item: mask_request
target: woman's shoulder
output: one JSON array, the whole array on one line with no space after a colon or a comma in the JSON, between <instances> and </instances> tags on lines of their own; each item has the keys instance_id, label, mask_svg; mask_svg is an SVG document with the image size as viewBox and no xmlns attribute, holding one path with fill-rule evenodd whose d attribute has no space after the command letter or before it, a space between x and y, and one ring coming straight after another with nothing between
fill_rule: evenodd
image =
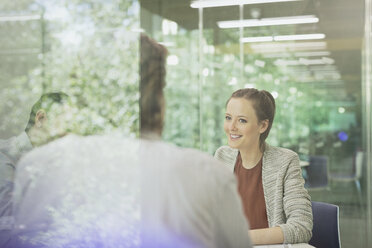
<instances>
[{"instance_id":1,"label":"woman's shoulder","mask_svg":"<svg viewBox=\"0 0 372 248\"><path fill-rule=\"evenodd\" d=\"M266 144L265 155L268 156L272 156L277 157L277 156L289 158L297 157L298 156L297 153L291 150L286 148L273 146Z\"/></svg>"},{"instance_id":2,"label":"woman's shoulder","mask_svg":"<svg viewBox=\"0 0 372 248\"><path fill-rule=\"evenodd\" d=\"M228 146L222 146L218 148L215 153L214 156L217 160L224 162L226 164L231 164L235 162L238 153L238 149L234 149Z\"/></svg>"},{"instance_id":3,"label":"woman's shoulder","mask_svg":"<svg viewBox=\"0 0 372 248\"><path fill-rule=\"evenodd\" d=\"M290 165L294 165L299 164L299 158L297 154L293 151L289 149L280 147L271 146L267 145L264 154L264 164L270 167L271 168L278 168L278 166L284 168L288 167Z\"/></svg>"},{"instance_id":4,"label":"woman's shoulder","mask_svg":"<svg viewBox=\"0 0 372 248\"><path fill-rule=\"evenodd\" d=\"M266 147L263 160L263 166L265 173L266 177L274 179L277 178L273 175L282 175L282 176L290 174L297 171L300 168L299 163L299 158L297 154L293 151L289 149L278 147L268 146L270 147Z\"/></svg>"},{"instance_id":5,"label":"woman's shoulder","mask_svg":"<svg viewBox=\"0 0 372 248\"><path fill-rule=\"evenodd\" d=\"M227 157L225 156L229 157L232 156L236 157L236 156L238 153L238 149L235 149L228 146L222 146L220 147L216 150L216 151L214 155L214 157Z\"/></svg>"}]
</instances>

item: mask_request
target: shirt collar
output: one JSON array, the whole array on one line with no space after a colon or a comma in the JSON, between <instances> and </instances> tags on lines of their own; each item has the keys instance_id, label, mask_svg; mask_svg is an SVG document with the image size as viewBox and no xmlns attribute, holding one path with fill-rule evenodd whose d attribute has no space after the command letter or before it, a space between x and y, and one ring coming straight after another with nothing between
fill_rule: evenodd
<instances>
[{"instance_id":1,"label":"shirt collar","mask_svg":"<svg viewBox=\"0 0 372 248\"><path fill-rule=\"evenodd\" d=\"M22 153L27 152L33 148L33 147L29 138L25 131L20 134L21 135L16 136L14 143L14 145L19 152Z\"/></svg>"},{"instance_id":2,"label":"shirt collar","mask_svg":"<svg viewBox=\"0 0 372 248\"><path fill-rule=\"evenodd\" d=\"M25 132L22 132L20 135L12 137L6 140L2 140L0 146L0 150L9 156L14 160L16 161L25 153L31 150L32 149L32 145L29 138Z\"/></svg>"}]
</instances>

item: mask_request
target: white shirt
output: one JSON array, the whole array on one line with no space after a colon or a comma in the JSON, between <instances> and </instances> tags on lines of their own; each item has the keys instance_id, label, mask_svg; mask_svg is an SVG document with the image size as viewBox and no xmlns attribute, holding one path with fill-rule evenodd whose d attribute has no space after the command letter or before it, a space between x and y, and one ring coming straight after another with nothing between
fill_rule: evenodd
<instances>
[{"instance_id":1,"label":"white shirt","mask_svg":"<svg viewBox=\"0 0 372 248\"><path fill-rule=\"evenodd\" d=\"M95 245L102 247L148 247L251 247L248 232L249 228L244 216L241 203L236 188L235 178L231 173L211 157L195 150L179 148L160 141L131 140L120 137L98 136L86 137L68 136L40 148L35 149L21 160L16 176L15 205L16 228L14 234L16 238L22 236L26 241L15 239L19 248L32 241L37 245L68 247L78 243L82 247L91 247Z\"/></svg>"},{"instance_id":2,"label":"white shirt","mask_svg":"<svg viewBox=\"0 0 372 248\"><path fill-rule=\"evenodd\" d=\"M20 135L12 137L8 139L4 140L0 140L0 152L7 155L10 160L17 162L22 155L32 149L32 146L30 141L29 138L25 132L22 132Z\"/></svg>"}]
</instances>

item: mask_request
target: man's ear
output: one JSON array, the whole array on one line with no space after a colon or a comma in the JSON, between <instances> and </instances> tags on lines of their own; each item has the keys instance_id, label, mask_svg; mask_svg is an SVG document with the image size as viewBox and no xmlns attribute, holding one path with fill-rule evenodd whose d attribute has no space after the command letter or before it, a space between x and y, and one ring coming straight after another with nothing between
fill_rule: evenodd
<instances>
[{"instance_id":1,"label":"man's ear","mask_svg":"<svg viewBox=\"0 0 372 248\"><path fill-rule=\"evenodd\" d=\"M39 110L38 110L35 116L35 125L37 128L41 128L45 123L46 119L47 121L47 116L45 110L41 109Z\"/></svg>"},{"instance_id":2,"label":"man's ear","mask_svg":"<svg viewBox=\"0 0 372 248\"><path fill-rule=\"evenodd\" d=\"M270 120L266 119L260 122L260 134L264 133L267 129L269 125L269 121Z\"/></svg>"}]
</instances>

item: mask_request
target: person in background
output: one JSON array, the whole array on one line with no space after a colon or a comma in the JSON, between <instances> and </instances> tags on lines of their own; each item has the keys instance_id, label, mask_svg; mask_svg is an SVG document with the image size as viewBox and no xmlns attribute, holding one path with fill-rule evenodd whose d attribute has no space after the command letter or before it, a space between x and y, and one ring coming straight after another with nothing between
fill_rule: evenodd
<instances>
[{"instance_id":1,"label":"person in background","mask_svg":"<svg viewBox=\"0 0 372 248\"><path fill-rule=\"evenodd\" d=\"M24 132L19 135L6 140L1 140L0 143L0 248L9 240L11 230L13 225L12 204L11 200L14 186L14 175L17 163L22 156L23 155L34 147L45 143L55 138L54 136L59 135L55 130L51 131L51 126L47 124L48 122L47 111L49 115L53 105L55 110L56 105L60 106L64 104L67 98L68 98L66 94L59 92L49 93L43 94L33 106L31 110L29 120Z\"/></svg>"},{"instance_id":2,"label":"person in background","mask_svg":"<svg viewBox=\"0 0 372 248\"><path fill-rule=\"evenodd\" d=\"M21 160L17 168L14 199L15 227L11 247L185 247L252 247L248 233L249 227L244 215L240 198L236 189L236 180L231 173L210 156L192 149L183 149L161 141L164 113L164 100L162 91L164 87L166 52L165 48L142 34L141 39L141 97L140 101L141 119L141 139L129 139L120 135L92 136L84 137L69 135L32 151Z\"/></svg>"},{"instance_id":3,"label":"person in background","mask_svg":"<svg viewBox=\"0 0 372 248\"><path fill-rule=\"evenodd\" d=\"M299 158L296 153L288 149L271 146L265 142L273 123L275 112L275 100L269 92L252 88L236 90L227 101L224 125L224 130L228 139L228 146L223 146L217 149L214 157L223 162L227 168L236 175L238 182L238 190L243 202L245 215L249 221L251 229L249 233L254 244L299 243L307 243L312 235L312 213L310 197L304 186L304 182L299 164Z\"/></svg>"},{"instance_id":4,"label":"person in background","mask_svg":"<svg viewBox=\"0 0 372 248\"><path fill-rule=\"evenodd\" d=\"M70 105L70 97L66 94L62 92L50 92L42 95L38 101L34 104L31 110L29 120L25 129L25 131L31 143L35 147L37 147L59 138L64 136L71 131L71 125L69 124L74 117L75 117L73 113L72 108Z\"/></svg>"}]
</instances>

